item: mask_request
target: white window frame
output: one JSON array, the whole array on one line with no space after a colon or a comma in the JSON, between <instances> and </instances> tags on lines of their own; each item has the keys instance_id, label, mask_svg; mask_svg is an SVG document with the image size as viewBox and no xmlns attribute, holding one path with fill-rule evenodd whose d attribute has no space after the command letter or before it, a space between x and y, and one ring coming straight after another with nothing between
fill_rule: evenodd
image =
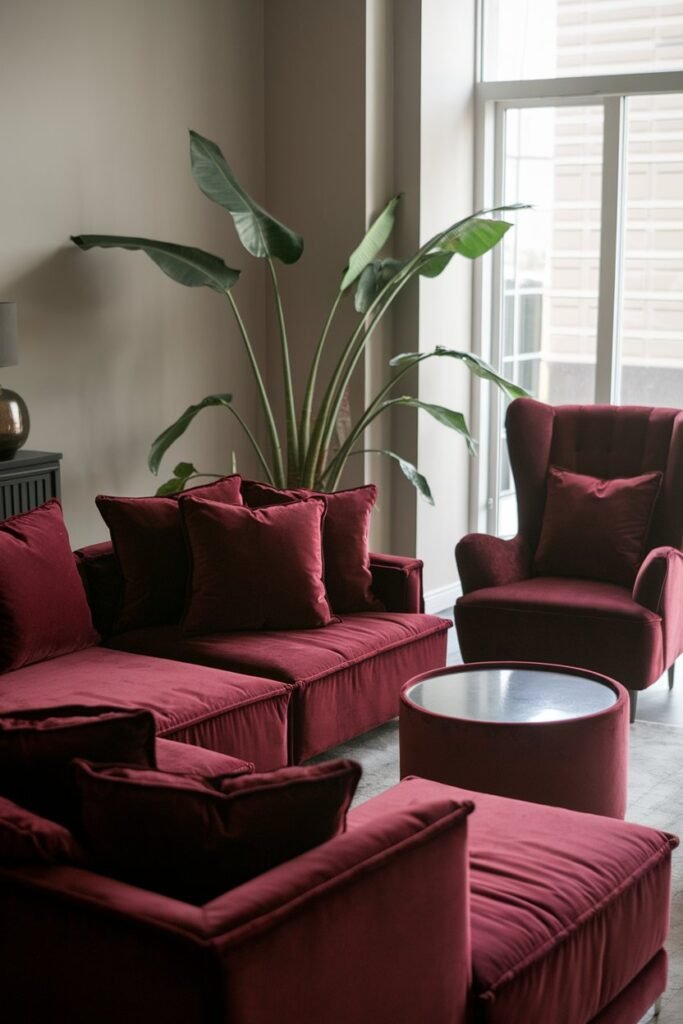
<instances>
[{"instance_id":1,"label":"white window frame","mask_svg":"<svg viewBox=\"0 0 683 1024\"><path fill-rule=\"evenodd\" d=\"M683 92L683 72L668 71L644 73L477 83L475 87L475 209L484 209L502 203L505 111L514 108L601 105L603 109L603 160L595 392L595 402L618 403L620 384L619 320L621 308L624 190L626 158L626 98ZM470 529L498 533L498 484L500 473L500 400L490 389L473 389L471 419L474 434L480 439L480 458L472 466L470 484ZM497 246L488 261L475 261L473 285L473 339L475 350L496 367L501 367L500 353L502 249Z\"/></svg>"}]
</instances>

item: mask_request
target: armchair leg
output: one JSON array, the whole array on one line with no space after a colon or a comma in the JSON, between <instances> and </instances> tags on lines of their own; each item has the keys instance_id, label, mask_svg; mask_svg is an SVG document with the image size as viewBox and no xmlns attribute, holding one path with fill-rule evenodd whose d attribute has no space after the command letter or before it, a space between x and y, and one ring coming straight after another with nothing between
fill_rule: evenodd
<instances>
[{"instance_id":1,"label":"armchair leg","mask_svg":"<svg viewBox=\"0 0 683 1024\"><path fill-rule=\"evenodd\" d=\"M674 688L675 666L675 662L667 669L668 679L668 687L670 691Z\"/></svg>"},{"instance_id":2,"label":"armchair leg","mask_svg":"<svg viewBox=\"0 0 683 1024\"><path fill-rule=\"evenodd\" d=\"M654 1005L654 1010L652 1019L657 1020L660 1015L662 1004L662 998L660 995L657 999Z\"/></svg>"},{"instance_id":3,"label":"armchair leg","mask_svg":"<svg viewBox=\"0 0 683 1024\"><path fill-rule=\"evenodd\" d=\"M634 690L629 690L630 710L630 715L629 719L630 723L634 722L636 717L637 701L638 695L638 691Z\"/></svg>"}]
</instances>

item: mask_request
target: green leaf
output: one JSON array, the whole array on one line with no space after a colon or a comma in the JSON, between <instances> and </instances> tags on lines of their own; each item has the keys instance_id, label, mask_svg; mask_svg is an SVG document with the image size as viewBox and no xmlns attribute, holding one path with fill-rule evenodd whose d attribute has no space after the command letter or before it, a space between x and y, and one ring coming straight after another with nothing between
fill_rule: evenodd
<instances>
[{"instance_id":1,"label":"green leaf","mask_svg":"<svg viewBox=\"0 0 683 1024\"><path fill-rule=\"evenodd\" d=\"M354 306L357 312L365 314L368 310L377 296L382 290L408 262L390 258L382 260L375 260L368 264L360 275L354 296Z\"/></svg>"},{"instance_id":2,"label":"green leaf","mask_svg":"<svg viewBox=\"0 0 683 1024\"><path fill-rule=\"evenodd\" d=\"M458 225L438 243L437 248L445 252L457 253L470 259L476 259L492 249L512 226L510 222L473 217Z\"/></svg>"},{"instance_id":3,"label":"green leaf","mask_svg":"<svg viewBox=\"0 0 683 1024\"><path fill-rule=\"evenodd\" d=\"M359 279L354 298L354 305L357 312L365 314L386 284L405 268L410 261L388 258L383 260L375 260L366 267ZM446 268L455 253L449 253L436 252L423 255L416 268L415 272L424 277L435 278Z\"/></svg>"},{"instance_id":4,"label":"green leaf","mask_svg":"<svg viewBox=\"0 0 683 1024\"><path fill-rule=\"evenodd\" d=\"M96 235L71 236L72 241L81 249L86 250L97 247L106 248L118 248L143 251L165 273L175 281L189 287L206 286L220 293L225 293L237 282L240 272L227 266L222 259L197 248L143 238L120 236Z\"/></svg>"},{"instance_id":5,"label":"green leaf","mask_svg":"<svg viewBox=\"0 0 683 1024\"><path fill-rule=\"evenodd\" d=\"M470 432L463 414L443 406L425 402L411 396L403 396L388 401L385 405L401 405L415 408L426 412L441 424L457 432L465 438L470 454L476 454L477 447L476 442Z\"/></svg>"},{"instance_id":6,"label":"green leaf","mask_svg":"<svg viewBox=\"0 0 683 1024\"><path fill-rule=\"evenodd\" d=\"M192 463L186 462L181 462L176 465L173 470L174 476L177 478L185 480L191 476L198 474L198 471Z\"/></svg>"},{"instance_id":7,"label":"green leaf","mask_svg":"<svg viewBox=\"0 0 683 1024\"><path fill-rule=\"evenodd\" d=\"M231 214L240 240L249 253L258 258L276 258L287 264L296 263L303 251L303 239L269 214L250 197L239 184L218 146L194 131L190 131L190 147L192 174L201 191L210 199L220 205Z\"/></svg>"},{"instance_id":8,"label":"green leaf","mask_svg":"<svg viewBox=\"0 0 683 1024\"><path fill-rule=\"evenodd\" d=\"M369 451L386 455L397 462L402 472L410 482L431 505L434 505L434 500L427 479L418 470L413 464L404 459L394 452L386 449L366 449Z\"/></svg>"},{"instance_id":9,"label":"green leaf","mask_svg":"<svg viewBox=\"0 0 683 1024\"><path fill-rule=\"evenodd\" d=\"M390 363L391 367L405 368L411 365L415 365L423 360L435 357L444 357L451 358L464 362L468 369L476 376L495 384L511 399L522 397L530 397L528 392L522 387L514 383L496 372L492 366L480 357L472 353L449 349L438 345L433 351L420 353L405 353L398 355L391 359Z\"/></svg>"},{"instance_id":10,"label":"green leaf","mask_svg":"<svg viewBox=\"0 0 683 1024\"><path fill-rule=\"evenodd\" d=\"M374 260L390 236L395 222L395 211L401 197L400 194L392 198L373 223L359 245L351 255L340 286L342 291L349 287L361 274L366 267Z\"/></svg>"},{"instance_id":11,"label":"green leaf","mask_svg":"<svg viewBox=\"0 0 683 1024\"><path fill-rule=\"evenodd\" d=\"M183 434L199 412L208 407L219 406L228 407L233 399L231 394L214 394L206 397L198 403L187 408L181 416L155 439L151 446L148 461L149 468L154 474L158 473L161 460L169 447ZM182 463L178 466L190 465Z\"/></svg>"}]
</instances>

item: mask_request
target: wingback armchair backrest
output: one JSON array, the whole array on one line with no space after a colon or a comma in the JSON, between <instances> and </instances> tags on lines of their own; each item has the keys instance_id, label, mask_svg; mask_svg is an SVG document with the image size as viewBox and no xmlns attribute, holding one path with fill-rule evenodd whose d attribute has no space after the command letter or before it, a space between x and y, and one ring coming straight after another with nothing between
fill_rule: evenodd
<instances>
[{"instance_id":1,"label":"wingback armchair backrest","mask_svg":"<svg viewBox=\"0 0 683 1024\"><path fill-rule=\"evenodd\" d=\"M520 532L533 552L538 543L544 510L548 467L554 465L579 473L605 478L630 477L657 470L663 473L662 486L653 517L646 550L661 546L683 547L683 410L629 406L594 405L586 406L550 406L531 399L517 399L508 406L506 421L508 450L516 487Z\"/></svg>"}]
</instances>

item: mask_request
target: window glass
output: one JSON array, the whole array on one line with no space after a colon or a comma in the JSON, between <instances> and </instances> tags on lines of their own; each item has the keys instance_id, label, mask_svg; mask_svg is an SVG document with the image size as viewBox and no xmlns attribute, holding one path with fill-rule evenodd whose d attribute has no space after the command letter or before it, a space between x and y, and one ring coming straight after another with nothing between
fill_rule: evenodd
<instances>
[{"instance_id":1,"label":"window glass","mask_svg":"<svg viewBox=\"0 0 683 1024\"><path fill-rule=\"evenodd\" d=\"M652 71L679 70L683 67L683 0L531 0L483 0L483 79L490 81L498 81L621 73L640 73Z\"/></svg>"},{"instance_id":2,"label":"window glass","mask_svg":"<svg viewBox=\"0 0 683 1024\"><path fill-rule=\"evenodd\" d=\"M680 94L629 98L627 112L626 198L621 326L621 403L679 407L683 405L683 98Z\"/></svg>"}]
</instances>

